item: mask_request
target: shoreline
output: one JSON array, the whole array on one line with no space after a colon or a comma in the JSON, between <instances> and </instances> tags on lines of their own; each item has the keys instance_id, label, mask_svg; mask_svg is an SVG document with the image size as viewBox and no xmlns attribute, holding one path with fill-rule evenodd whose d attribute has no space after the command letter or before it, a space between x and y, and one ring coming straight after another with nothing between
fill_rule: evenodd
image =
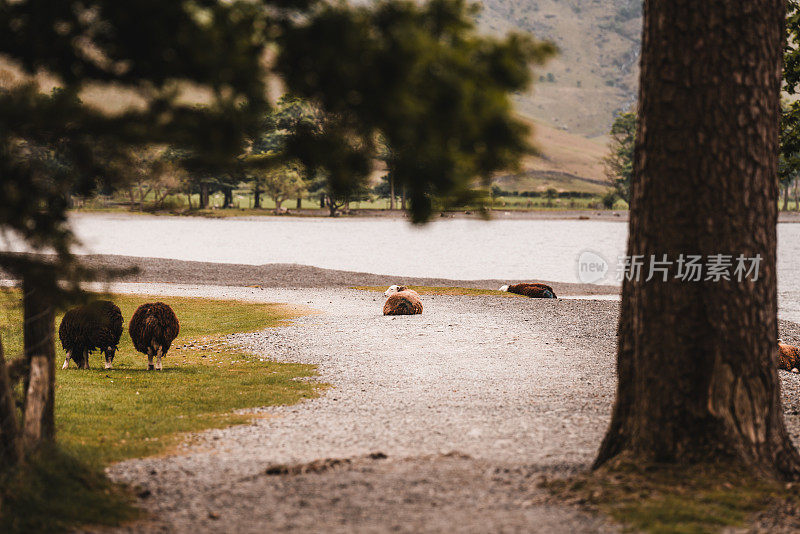
<instances>
[{"instance_id":1,"label":"shoreline","mask_svg":"<svg viewBox=\"0 0 800 534\"><path fill-rule=\"evenodd\" d=\"M620 286L557 282L542 280L510 280L496 279L466 280L388 275L329 269L297 264L278 263L259 265L234 264L108 255L88 255L79 257L83 266L94 269L120 269L135 267L139 271L108 282L190 284L241 287L285 288L345 288L355 286L389 286L393 284L404 285L458 287L497 290L501 285L529 281L540 281L552 286L557 296L619 295Z\"/></svg>"},{"instance_id":2,"label":"shoreline","mask_svg":"<svg viewBox=\"0 0 800 534\"><path fill-rule=\"evenodd\" d=\"M401 210L373 209L353 209L347 214L340 214L335 217L330 217L327 209L290 209L284 214L279 215L270 210L260 210L232 208L226 209L217 208L200 211L180 212L158 211L154 212L113 209L74 209L69 211L69 217L102 215L170 217L194 217L210 219L226 219L249 220L265 218L315 218L335 220L340 219L390 219L409 220L407 214ZM629 210L599 210L555 209L533 210L511 210L495 209L487 212L466 210L462 211L442 212L431 217L430 222L453 219L458 220L486 220L490 221L507 220L595 220L613 222L629 222ZM800 223L800 211L778 211L778 223Z\"/></svg>"}]
</instances>

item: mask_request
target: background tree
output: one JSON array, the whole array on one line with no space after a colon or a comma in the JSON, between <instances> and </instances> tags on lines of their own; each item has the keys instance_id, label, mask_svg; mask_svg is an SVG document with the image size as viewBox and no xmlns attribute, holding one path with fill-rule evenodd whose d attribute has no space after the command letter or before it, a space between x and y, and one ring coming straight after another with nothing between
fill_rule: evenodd
<instances>
[{"instance_id":1,"label":"background tree","mask_svg":"<svg viewBox=\"0 0 800 534\"><path fill-rule=\"evenodd\" d=\"M368 6L320 5L314 16L292 27L279 37L280 51L276 64L291 93L317 104L325 114L319 128L301 128L288 140L288 150L309 168L325 173L334 197L370 173L382 141L392 149L388 167L396 182L394 186L409 195L411 220L420 223L430 217L435 197L447 195L457 199L471 197L477 177L486 188L494 171L516 165L521 155L530 151L527 126L513 115L508 95L529 85L531 78L530 63L541 63L554 52L553 46L514 33L501 41L478 35L474 24L475 8L468 7L463 0L432 0L426 3L377 2ZM321 43L337 43L336 48Z\"/></svg>"},{"instance_id":2,"label":"background tree","mask_svg":"<svg viewBox=\"0 0 800 534\"><path fill-rule=\"evenodd\" d=\"M282 165L270 169L259 172L253 180L260 183L264 192L272 198L275 204L275 208L276 212L282 210L282 203L286 200L292 198L296 198L302 194L306 188L306 184L301 175L300 171L296 166L288 165Z\"/></svg>"},{"instance_id":3,"label":"background tree","mask_svg":"<svg viewBox=\"0 0 800 534\"><path fill-rule=\"evenodd\" d=\"M616 116L609 133L610 138L609 154L603 159L606 176L614 191L619 197L628 202L630 198L630 186L633 173L633 162L637 123L637 117L635 112L623 112Z\"/></svg>"},{"instance_id":4,"label":"background tree","mask_svg":"<svg viewBox=\"0 0 800 534\"><path fill-rule=\"evenodd\" d=\"M730 462L767 477L796 478L800 472L800 459L786 431L781 408L776 362L777 314L776 250L778 132L784 17L784 0L694 2L690 0L647 0L645 10L638 130L631 195L628 255L678 258L679 254L728 254L762 258L757 281L680 281L673 265L667 280L643 277L624 280L618 337L618 390L610 426L594 466L628 460L681 464Z\"/></svg>"}]
</instances>

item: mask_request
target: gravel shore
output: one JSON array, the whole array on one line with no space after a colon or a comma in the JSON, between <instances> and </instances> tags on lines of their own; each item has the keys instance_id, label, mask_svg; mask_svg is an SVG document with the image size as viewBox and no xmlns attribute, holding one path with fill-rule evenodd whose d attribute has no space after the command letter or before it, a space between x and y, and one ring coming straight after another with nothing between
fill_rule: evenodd
<instances>
[{"instance_id":1,"label":"gravel shore","mask_svg":"<svg viewBox=\"0 0 800 534\"><path fill-rule=\"evenodd\" d=\"M324 312L299 318L287 326L227 337L229 343L275 360L319 364L320 380L332 385L319 398L291 406L263 409L254 424L201 433L173 456L132 460L114 465L107 470L113 479L138 486L141 505L152 513L151 519L118 529L123 532L290 532L613 532L617 528L598 517L550 502L535 483L541 476L564 476L587 468L606 429L615 391L615 333L618 303L605 301L516 299L481 296L424 296L425 312L419 317L382 317L383 295L343 288L291 289L158 284L117 284L114 291L170 295L187 295L287 303ZM800 376L781 372L789 431L796 441L800 436ZM782 335L787 342L800 342L800 326L781 322Z\"/></svg>"},{"instance_id":2,"label":"gravel shore","mask_svg":"<svg viewBox=\"0 0 800 534\"><path fill-rule=\"evenodd\" d=\"M135 268L137 272L121 277L118 281L132 283L168 283L231 286L257 286L267 288L329 288L359 286L387 286L395 284L430 286L454 286L471 288L498 289L501 285L533 280L506 280L496 279L474 280L454 280L438 278L421 278L386 275L327 269L297 264L281 264L249 265L186 261L157 258L145 258L111 255L87 255L80 258L86 267L98 269L124 269ZM618 286L573 283L546 282L552 286L558 295L618 295L620 290Z\"/></svg>"}]
</instances>

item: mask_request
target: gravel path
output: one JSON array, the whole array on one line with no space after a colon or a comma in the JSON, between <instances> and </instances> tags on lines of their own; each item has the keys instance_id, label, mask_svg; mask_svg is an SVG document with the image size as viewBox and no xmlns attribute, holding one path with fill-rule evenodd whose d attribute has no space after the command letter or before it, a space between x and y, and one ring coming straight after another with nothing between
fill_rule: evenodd
<instances>
[{"instance_id":1,"label":"gravel path","mask_svg":"<svg viewBox=\"0 0 800 534\"><path fill-rule=\"evenodd\" d=\"M282 302L312 307L325 313L301 317L289 326L229 337L230 342L276 360L319 364L321 379L333 385L319 398L288 407L261 409L265 416L251 425L204 432L177 456L131 460L110 467L111 477L141 487L141 505L153 512L153 519L119 529L130 532L260 532L267 531L350 532L607 532L615 529L597 517L547 502L534 482L542 475L564 475L589 466L607 424L614 395L614 337L617 303L581 300L532 300L515 298L423 296L425 312L420 316L390 318L380 315L383 295L344 289L273 289L121 284L113 290L171 295L198 294L209 297ZM343 463L313 464L292 475L273 466L302 464L327 458L343 459ZM797 439L799 412L790 402L786 409L791 432ZM798 376L782 372L785 392L798 393ZM793 341L794 325L784 325L784 337Z\"/></svg>"}]
</instances>

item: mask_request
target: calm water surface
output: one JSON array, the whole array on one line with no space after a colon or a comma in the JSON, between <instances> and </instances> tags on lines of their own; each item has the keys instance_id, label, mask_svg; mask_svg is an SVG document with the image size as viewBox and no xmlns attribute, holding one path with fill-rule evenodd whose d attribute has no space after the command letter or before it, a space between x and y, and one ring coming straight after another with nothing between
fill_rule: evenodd
<instances>
[{"instance_id":1,"label":"calm water surface","mask_svg":"<svg viewBox=\"0 0 800 534\"><path fill-rule=\"evenodd\" d=\"M132 216L113 214L80 214L71 219L76 233L83 243L82 252L243 264L296 263L328 268L404 276L437 277L456 279L537 279L577 283L577 257L582 251L591 250L608 259L613 271L617 256L625 254L627 223L589 220L440 220L421 227L414 227L405 221L388 219L264 218L214 219L187 217ZM778 266L780 306L782 317L800 320L800 261L800 224L779 224ZM13 241L2 244L4 248L19 249ZM612 276L605 284L617 284Z\"/></svg>"}]
</instances>

